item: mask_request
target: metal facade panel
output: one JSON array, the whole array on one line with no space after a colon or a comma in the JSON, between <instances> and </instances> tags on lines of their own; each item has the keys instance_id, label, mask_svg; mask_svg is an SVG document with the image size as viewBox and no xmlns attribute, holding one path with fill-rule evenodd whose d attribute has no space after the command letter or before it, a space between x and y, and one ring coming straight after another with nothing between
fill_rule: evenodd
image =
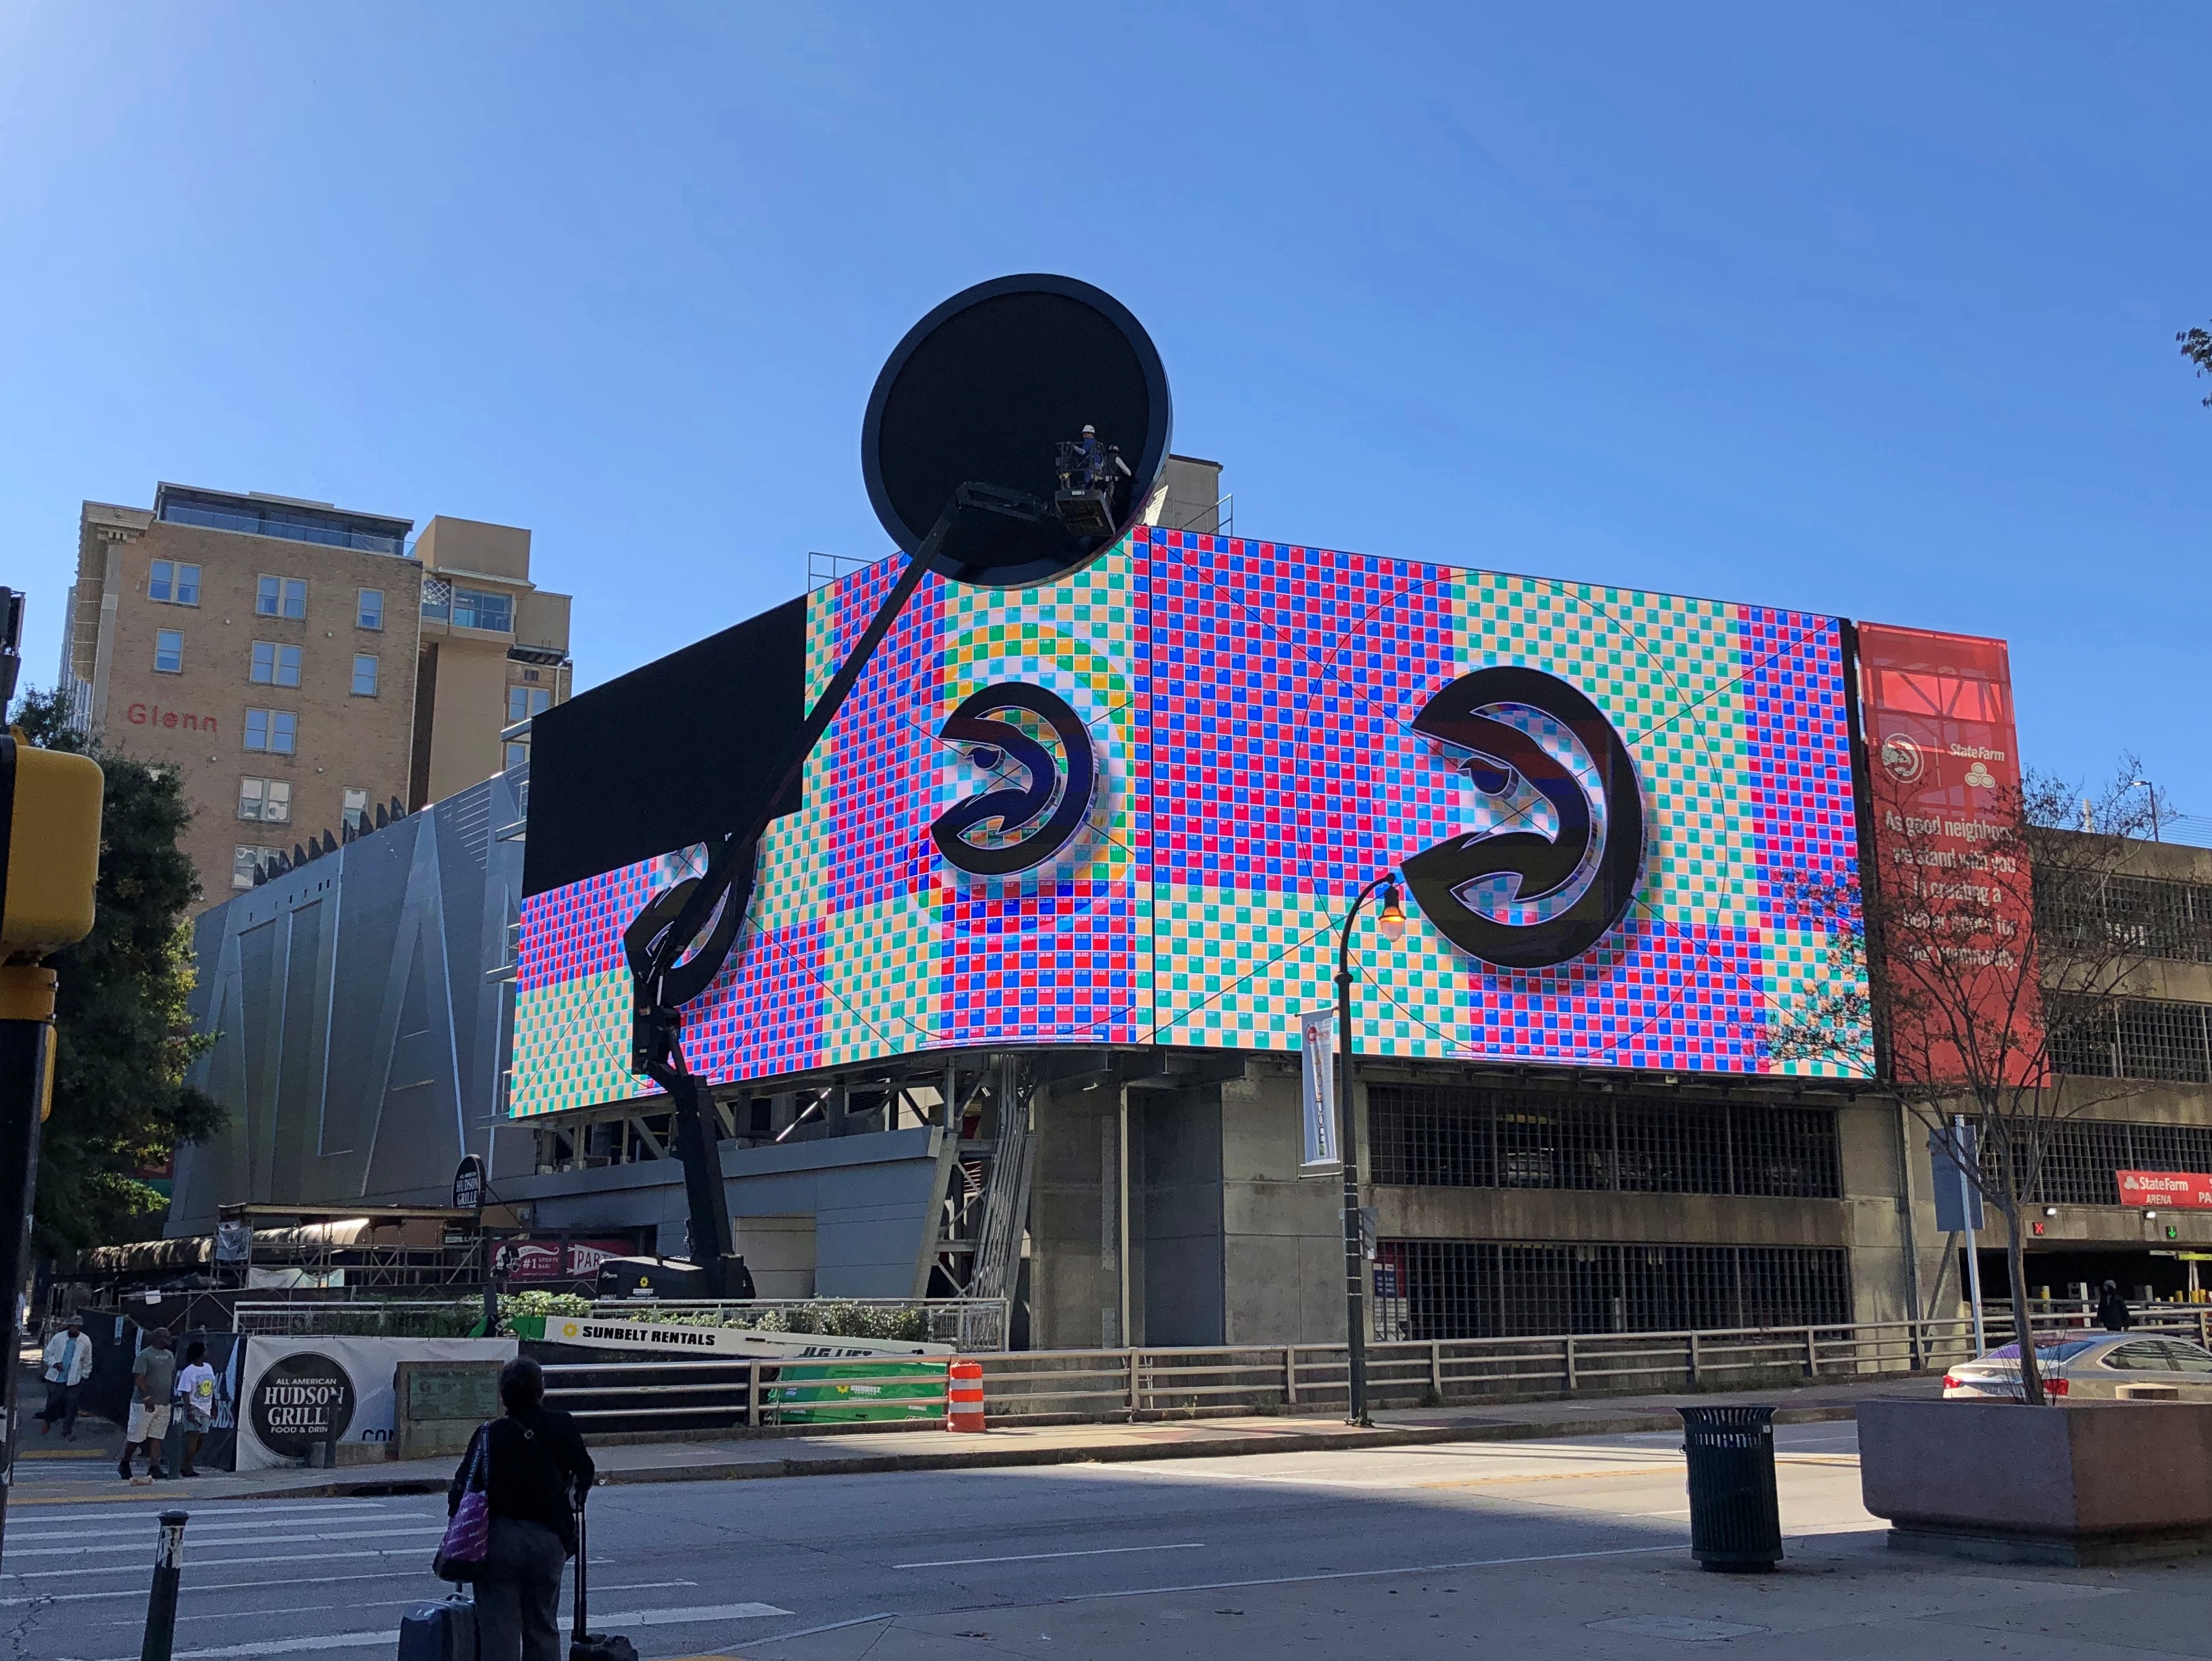
<instances>
[{"instance_id":1,"label":"metal facade panel","mask_svg":"<svg viewBox=\"0 0 2212 1661\"><path fill-rule=\"evenodd\" d=\"M179 1147L168 1233L210 1228L217 1204L248 1199L307 1205L444 1202L463 1147L483 1153L498 1118L507 983L485 980L501 961L511 897L520 891L522 843L495 840L491 830L520 818L520 771L480 785L328 853L203 914L195 925L195 1023L216 1042L195 1065L193 1080L231 1110L231 1125L206 1143Z\"/></svg>"}]
</instances>

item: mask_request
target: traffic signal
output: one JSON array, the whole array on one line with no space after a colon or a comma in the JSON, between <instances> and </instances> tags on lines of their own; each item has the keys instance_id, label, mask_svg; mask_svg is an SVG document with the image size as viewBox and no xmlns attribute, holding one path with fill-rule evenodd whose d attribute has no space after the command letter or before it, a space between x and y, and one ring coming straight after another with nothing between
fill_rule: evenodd
<instances>
[{"instance_id":1,"label":"traffic signal","mask_svg":"<svg viewBox=\"0 0 2212 1661\"><path fill-rule=\"evenodd\" d=\"M0 873L4 873L4 898L0 898L0 960L36 959L83 939L93 928L104 780L100 768L87 757L33 747L16 731L0 739Z\"/></svg>"}]
</instances>

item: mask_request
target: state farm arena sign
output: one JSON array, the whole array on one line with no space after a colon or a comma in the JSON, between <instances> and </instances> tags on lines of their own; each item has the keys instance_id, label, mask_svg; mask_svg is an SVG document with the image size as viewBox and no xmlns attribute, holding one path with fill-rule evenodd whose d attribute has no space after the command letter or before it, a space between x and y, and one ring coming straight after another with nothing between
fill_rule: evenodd
<instances>
[{"instance_id":1,"label":"state farm arena sign","mask_svg":"<svg viewBox=\"0 0 2212 1661\"><path fill-rule=\"evenodd\" d=\"M2212 1173L2120 1171L2115 1172L2121 1205L2130 1207L2212 1209Z\"/></svg>"}]
</instances>

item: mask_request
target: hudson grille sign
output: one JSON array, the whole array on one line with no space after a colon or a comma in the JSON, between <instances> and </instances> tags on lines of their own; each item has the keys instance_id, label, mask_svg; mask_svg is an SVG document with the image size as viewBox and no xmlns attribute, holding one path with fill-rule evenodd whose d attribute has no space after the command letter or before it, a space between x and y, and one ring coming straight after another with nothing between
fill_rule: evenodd
<instances>
[{"instance_id":1,"label":"hudson grille sign","mask_svg":"<svg viewBox=\"0 0 2212 1661\"><path fill-rule=\"evenodd\" d=\"M342 1445L341 1460L380 1457L397 1429L396 1376L400 1363L505 1362L518 1354L514 1340L321 1335L315 1336L254 1336L244 1343L237 1425L236 1469L241 1471L304 1462L319 1445Z\"/></svg>"},{"instance_id":2,"label":"hudson grille sign","mask_svg":"<svg viewBox=\"0 0 2212 1661\"><path fill-rule=\"evenodd\" d=\"M284 1457L306 1457L313 1446L343 1438L356 1411L357 1395L351 1376L331 1356L312 1352L280 1360L262 1374L249 1399L249 1415L254 1434L272 1452Z\"/></svg>"}]
</instances>

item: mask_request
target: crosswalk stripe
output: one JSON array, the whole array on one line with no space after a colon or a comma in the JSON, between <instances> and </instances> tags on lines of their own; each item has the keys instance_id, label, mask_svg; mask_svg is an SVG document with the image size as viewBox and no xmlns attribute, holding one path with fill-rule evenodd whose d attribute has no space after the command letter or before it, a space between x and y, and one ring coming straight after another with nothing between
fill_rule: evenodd
<instances>
[{"instance_id":1,"label":"crosswalk stripe","mask_svg":"<svg viewBox=\"0 0 2212 1661\"><path fill-rule=\"evenodd\" d=\"M204 1558L187 1555L188 1567L210 1568L253 1567L278 1563L324 1562L372 1557L389 1561L404 1556L410 1561L420 1561L420 1547L403 1548L396 1546L384 1548L246 1557ZM3 1579L23 1581L58 1578L77 1578L143 1573L145 1566L137 1562L102 1567L90 1567L32 1571L0 1576Z\"/></svg>"},{"instance_id":2,"label":"crosswalk stripe","mask_svg":"<svg viewBox=\"0 0 2212 1661\"><path fill-rule=\"evenodd\" d=\"M293 1507L280 1511L246 1512L219 1512L193 1508L188 1530L191 1537L201 1537L207 1530L233 1530L260 1527L271 1521L300 1515L331 1517L343 1514L348 1521L370 1522L405 1519L409 1513L389 1511L380 1506L351 1506L335 1505L321 1507ZM112 1539L116 1528L138 1523L158 1524L160 1512L149 1512L135 1517L100 1518L110 1526L70 1532L9 1530L9 1541L31 1542L78 1539Z\"/></svg>"},{"instance_id":3,"label":"crosswalk stripe","mask_svg":"<svg viewBox=\"0 0 2212 1661\"><path fill-rule=\"evenodd\" d=\"M329 1541L341 1543L363 1540L445 1533L446 1523L426 1523L403 1527L356 1530L341 1532L310 1532L288 1531L288 1541ZM86 1555L117 1552L145 1553L153 1542L147 1539L115 1543L20 1549L9 1547L9 1560ZM220 1541L209 1542L210 1549L248 1544L246 1541ZM187 1531L187 1562L192 1561L191 1538Z\"/></svg>"},{"instance_id":4,"label":"crosswalk stripe","mask_svg":"<svg viewBox=\"0 0 2212 1661\"><path fill-rule=\"evenodd\" d=\"M397 1644L400 1633L397 1628L260 1640L249 1643L173 1652L173 1661L239 1661L249 1658ZM657 1610L622 1612L594 1617L593 1626L608 1628L696 1624L716 1621L747 1619L789 1615L789 1611L765 1603L745 1603L734 1604ZM137 1661L137 1658L116 1658L114 1661Z\"/></svg>"}]
</instances>

